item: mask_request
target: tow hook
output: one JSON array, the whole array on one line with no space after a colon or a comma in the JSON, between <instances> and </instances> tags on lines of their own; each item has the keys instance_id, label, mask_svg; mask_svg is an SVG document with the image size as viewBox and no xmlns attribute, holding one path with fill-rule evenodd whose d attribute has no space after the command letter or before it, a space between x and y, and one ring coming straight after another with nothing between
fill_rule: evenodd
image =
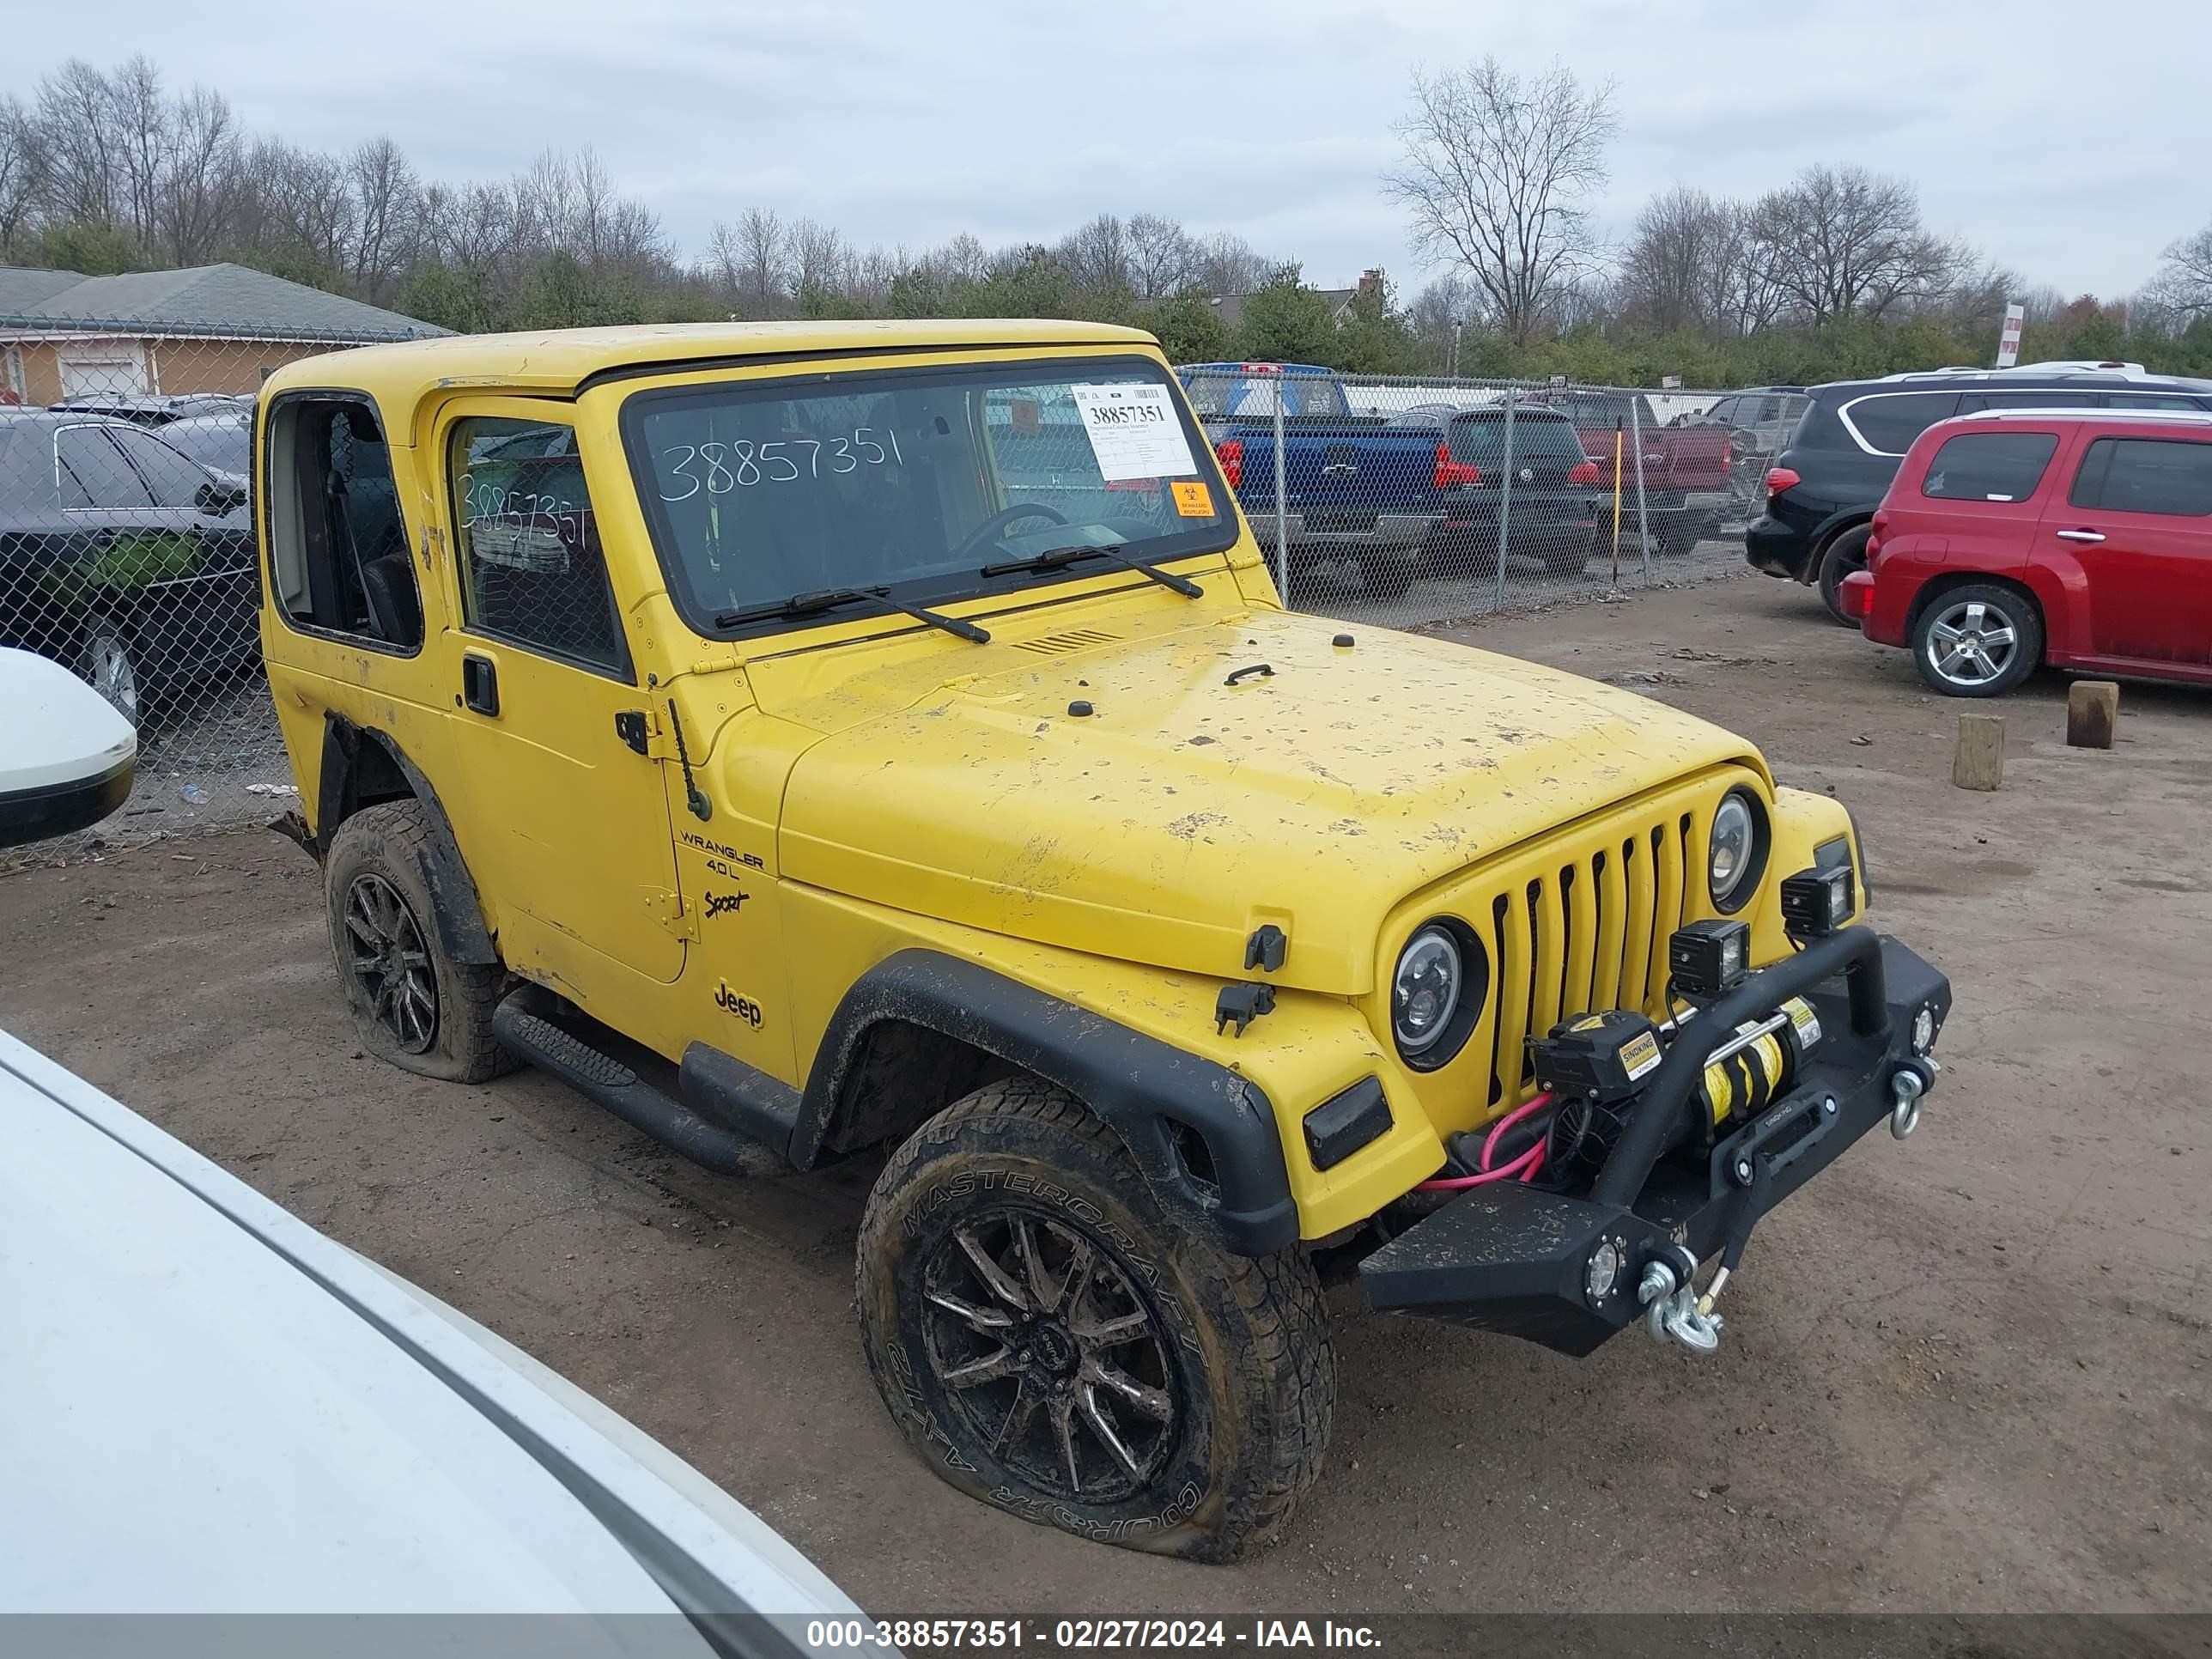
<instances>
[{"instance_id":1,"label":"tow hook","mask_svg":"<svg viewBox=\"0 0 2212 1659\"><path fill-rule=\"evenodd\" d=\"M1921 1113L1921 1100L1925 1092L1925 1082L1917 1070L1910 1066L1902 1066L1893 1076L1893 1108L1889 1118L1890 1132L1895 1139L1902 1140L1911 1135L1917 1127Z\"/></svg>"},{"instance_id":2,"label":"tow hook","mask_svg":"<svg viewBox=\"0 0 2212 1659\"><path fill-rule=\"evenodd\" d=\"M1725 1273L1717 1276L1711 1293L1701 1301L1693 1281L1696 1265L1686 1250L1678 1250L1679 1262L1662 1258L1647 1263L1639 1286L1639 1300L1646 1309L1645 1327L1655 1340L1663 1342L1670 1339L1697 1352L1711 1352L1717 1348L1723 1321L1711 1312L1711 1295L1717 1295L1726 1278Z\"/></svg>"}]
</instances>

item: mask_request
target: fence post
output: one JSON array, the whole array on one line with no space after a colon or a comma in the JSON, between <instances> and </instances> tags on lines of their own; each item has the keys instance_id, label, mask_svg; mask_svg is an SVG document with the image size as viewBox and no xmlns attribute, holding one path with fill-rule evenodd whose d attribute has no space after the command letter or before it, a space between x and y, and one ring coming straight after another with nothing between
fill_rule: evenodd
<instances>
[{"instance_id":1,"label":"fence post","mask_svg":"<svg viewBox=\"0 0 2212 1659\"><path fill-rule=\"evenodd\" d=\"M1496 592L1493 610L1502 611L1505 605L1506 561L1510 536L1510 520L1513 476L1513 434L1516 391L1510 387L1506 392L1499 520L1496 555Z\"/></svg>"},{"instance_id":2,"label":"fence post","mask_svg":"<svg viewBox=\"0 0 2212 1659\"><path fill-rule=\"evenodd\" d=\"M1641 556L1642 580L1648 586L1650 576L1651 543L1649 524L1640 423L1640 396L1632 391L1630 396L1631 434L1635 453L1637 507Z\"/></svg>"},{"instance_id":3,"label":"fence post","mask_svg":"<svg viewBox=\"0 0 2212 1659\"><path fill-rule=\"evenodd\" d=\"M1287 388L1286 379L1278 365L1273 398L1273 432L1276 532L1277 579L1281 601L1287 608L1292 605L1287 548L1287 526L1285 407Z\"/></svg>"}]
</instances>

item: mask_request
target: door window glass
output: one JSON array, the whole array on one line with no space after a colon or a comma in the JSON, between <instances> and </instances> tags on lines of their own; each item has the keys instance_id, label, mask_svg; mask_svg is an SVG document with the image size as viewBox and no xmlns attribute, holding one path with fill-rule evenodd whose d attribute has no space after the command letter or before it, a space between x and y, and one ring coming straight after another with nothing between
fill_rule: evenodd
<instances>
[{"instance_id":1,"label":"door window glass","mask_svg":"<svg viewBox=\"0 0 2212 1659\"><path fill-rule=\"evenodd\" d=\"M2212 515L2212 443L2127 438L2100 438L2091 443L2072 485L2069 503L2079 507L2191 517Z\"/></svg>"},{"instance_id":2,"label":"door window glass","mask_svg":"<svg viewBox=\"0 0 2212 1659\"><path fill-rule=\"evenodd\" d=\"M87 424L61 428L56 435L56 452L61 471L65 507L112 509L148 508L152 503L144 484L125 462L102 427Z\"/></svg>"},{"instance_id":3,"label":"door window glass","mask_svg":"<svg viewBox=\"0 0 2212 1659\"><path fill-rule=\"evenodd\" d=\"M202 489L211 482L207 472L155 438L134 428L118 428L108 434L122 449L149 490L155 506L167 508L197 509Z\"/></svg>"},{"instance_id":4,"label":"door window glass","mask_svg":"<svg viewBox=\"0 0 2212 1659\"><path fill-rule=\"evenodd\" d=\"M627 659L592 509L570 427L512 418L471 417L457 423L450 444L453 517L459 550L465 612L471 628L520 646L611 674L628 676Z\"/></svg>"}]
</instances>

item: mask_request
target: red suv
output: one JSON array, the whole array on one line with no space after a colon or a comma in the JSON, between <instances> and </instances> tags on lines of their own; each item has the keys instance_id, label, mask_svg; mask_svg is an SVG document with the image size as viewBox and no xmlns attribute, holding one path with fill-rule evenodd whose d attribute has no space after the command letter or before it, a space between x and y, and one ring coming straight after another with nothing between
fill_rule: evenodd
<instances>
[{"instance_id":1,"label":"red suv","mask_svg":"<svg viewBox=\"0 0 2212 1659\"><path fill-rule=\"evenodd\" d=\"M1946 696L1993 696L2013 688L2041 661L2062 668L2212 684L2212 414L2176 411L1992 410L1937 422L1915 441L1873 520L1868 569L1845 577L1838 591L1843 610L1874 641L1911 648L1923 680Z\"/></svg>"}]
</instances>

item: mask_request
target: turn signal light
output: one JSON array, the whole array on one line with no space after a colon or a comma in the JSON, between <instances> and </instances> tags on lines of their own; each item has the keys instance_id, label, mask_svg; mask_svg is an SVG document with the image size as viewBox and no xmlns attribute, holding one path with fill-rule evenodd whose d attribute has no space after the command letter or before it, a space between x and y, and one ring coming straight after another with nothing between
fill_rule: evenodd
<instances>
[{"instance_id":1,"label":"turn signal light","mask_svg":"<svg viewBox=\"0 0 2212 1659\"><path fill-rule=\"evenodd\" d=\"M1241 489L1243 477L1244 446L1241 439L1226 439L1216 444L1215 453L1226 483L1233 491Z\"/></svg>"},{"instance_id":2,"label":"turn signal light","mask_svg":"<svg viewBox=\"0 0 2212 1659\"><path fill-rule=\"evenodd\" d=\"M1801 477L1795 470L1786 467L1774 467L1769 471L1766 479L1767 491L1770 496L1781 494L1797 486L1801 481Z\"/></svg>"}]
</instances>

